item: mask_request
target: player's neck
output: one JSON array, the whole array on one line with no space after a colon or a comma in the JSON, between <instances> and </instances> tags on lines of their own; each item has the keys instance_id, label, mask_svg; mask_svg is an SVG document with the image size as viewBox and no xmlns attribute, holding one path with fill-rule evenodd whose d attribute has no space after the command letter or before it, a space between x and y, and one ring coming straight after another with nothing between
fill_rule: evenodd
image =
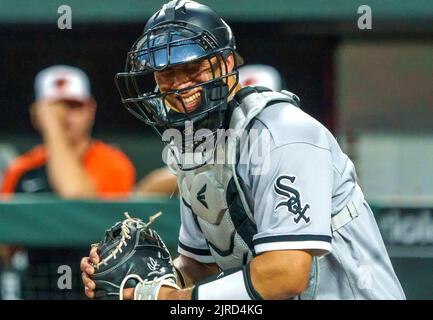
<instances>
[{"instance_id":1,"label":"player's neck","mask_svg":"<svg viewBox=\"0 0 433 320\"><path fill-rule=\"evenodd\" d=\"M229 101L233 99L234 95L243 87L238 83L234 89L233 90L229 97L228 101L229 99Z\"/></svg>"}]
</instances>

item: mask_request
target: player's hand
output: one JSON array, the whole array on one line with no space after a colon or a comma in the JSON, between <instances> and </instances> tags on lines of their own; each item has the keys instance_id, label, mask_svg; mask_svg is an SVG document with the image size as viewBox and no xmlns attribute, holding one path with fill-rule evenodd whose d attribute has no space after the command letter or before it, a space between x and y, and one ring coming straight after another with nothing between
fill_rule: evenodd
<instances>
[{"instance_id":1,"label":"player's hand","mask_svg":"<svg viewBox=\"0 0 433 320\"><path fill-rule=\"evenodd\" d=\"M62 102L50 100L41 100L31 105L30 110L31 117L35 127L43 133L54 130L65 128L66 109L67 107Z\"/></svg>"},{"instance_id":2,"label":"player's hand","mask_svg":"<svg viewBox=\"0 0 433 320\"><path fill-rule=\"evenodd\" d=\"M97 248L93 247L90 252L89 257L83 257L80 264L80 268L82 272L81 277L82 277L82 281L85 288L85 295L89 298L94 298L95 294L94 291L96 287L94 282L91 278L91 276L95 271L94 265L95 265L100 262L99 261L99 257L97 253Z\"/></svg>"},{"instance_id":3,"label":"player's hand","mask_svg":"<svg viewBox=\"0 0 433 320\"><path fill-rule=\"evenodd\" d=\"M80 268L82 272L81 276L82 280L85 290L85 295L89 298L93 299L95 296L94 290L96 289L94 281L91 279L91 275L95 272L94 264L95 265L100 261L99 257L97 253L97 247L93 247L90 252L89 257L84 257L81 259ZM133 300L134 296L134 288L127 288L129 289L124 289L123 293L124 297L124 300Z\"/></svg>"}]
</instances>

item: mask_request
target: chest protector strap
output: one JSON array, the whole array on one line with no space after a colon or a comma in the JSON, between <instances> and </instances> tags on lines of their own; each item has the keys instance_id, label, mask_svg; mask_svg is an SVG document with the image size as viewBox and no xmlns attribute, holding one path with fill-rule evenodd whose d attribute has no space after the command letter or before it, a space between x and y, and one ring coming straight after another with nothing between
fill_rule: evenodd
<instances>
[{"instance_id":1,"label":"chest protector strap","mask_svg":"<svg viewBox=\"0 0 433 320\"><path fill-rule=\"evenodd\" d=\"M227 153L229 158L234 181L241 201L246 213L251 221L255 223L254 217L246 199L246 197L239 181L236 170L236 166L239 160L240 152L240 142L242 134L251 122L262 110L271 105L282 102L289 103L297 107L300 107L300 100L297 96L290 92L283 90L280 92L275 92L267 88L258 86L256 87L246 87L237 92L233 99L237 103L237 107L234 108L231 118L229 128L233 130L234 134L230 136L227 145Z\"/></svg>"}]
</instances>

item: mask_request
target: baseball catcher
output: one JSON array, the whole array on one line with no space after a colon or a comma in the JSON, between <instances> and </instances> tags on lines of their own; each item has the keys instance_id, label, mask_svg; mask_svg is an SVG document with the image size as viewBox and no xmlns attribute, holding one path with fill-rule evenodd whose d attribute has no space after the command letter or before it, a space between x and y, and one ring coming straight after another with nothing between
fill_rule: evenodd
<instances>
[{"instance_id":1,"label":"baseball catcher","mask_svg":"<svg viewBox=\"0 0 433 320\"><path fill-rule=\"evenodd\" d=\"M147 224L138 218L131 218L126 212L124 220L118 222L106 231L102 241L91 246L97 248L97 252L100 258L100 262L94 266L95 272L92 277L96 285L95 299L118 299L123 300L123 290L127 288L135 288L136 299L143 300L154 300L163 284L178 289L182 282L181 277L173 265L171 256L166 246L156 231L150 228L151 223L162 214L159 212L149 218Z\"/></svg>"},{"instance_id":2,"label":"baseball catcher","mask_svg":"<svg viewBox=\"0 0 433 320\"><path fill-rule=\"evenodd\" d=\"M124 72L118 73L115 79L124 106L135 116L154 128L166 144L165 162L175 172L179 189L181 222L178 245L178 255L173 262L183 275L186 285L181 289L176 288L176 274L164 249L153 249L139 258L137 247L141 246L142 233L131 230L149 228L134 221L118 225L108 239L116 239L112 245L103 243L99 255L94 248L81 262L82 277L86 295L91 298L112 292L125 299L208 300L291 299L404 299L404 293L394 271L372 212L357 181L355 168L330 131L300 108L300 99L294 94L286 91L276 92L264 87L243 87L239 84L238 67L243 63L232 31L216 12L206 6L190 0L173 0L166 4L148 20L143 33L128 52ZM98 262L108 258L108 266L100 265L96 273L88 261ZM99 281L102 275L117 269L122 273ZM129 251L137 256L137 266L129 256ZM154 243L143 237L143 246ZM134 239L131 246L119 245ZM167 269L156 268L153 260ZM123 266L123 257L132 262Z\"/></svg>"}]
</instances>

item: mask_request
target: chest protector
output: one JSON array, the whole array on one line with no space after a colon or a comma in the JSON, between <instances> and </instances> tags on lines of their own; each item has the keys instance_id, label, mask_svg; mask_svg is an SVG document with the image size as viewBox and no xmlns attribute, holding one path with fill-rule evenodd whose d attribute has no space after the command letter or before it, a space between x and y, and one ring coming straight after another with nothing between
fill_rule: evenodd
<instances>
[{"instance_id":1,"label":"chest protector","mask_svg":"<svg viewBox=\"0 0 433 320\"><path fill-rule=\"evenodd\" d=\"M213 257L221 269L239 267L251 260L254 255L252 239L257 230L252 211L246 199L242 185L236 173L236 167L239 148L240 134L263 109L272 104L282 102L297 104L297 97L288 92L282 93L274 92L262 87L246 87L239 91L234 98L238 105L233 111L230 121L231 134L225 143L224 156L225 161L214 161L193 170L177 170L177 177L180 193L184 204L191 209L193 215L197 225L206 239Z\"/></svg>"},{"instance_id":2,"label":"chest protector","mask_svg":"<svg viewBox=\"0 0 433 320\"><path fill-rule=\"evenodd\" d=\"M225 161L214 161L210 164L206 164L196 169L187 171L177 170L177 179L180 192L183 202L191 211L197 226L204 235L212 255L219 267L224 270L242 266L251 260L254 256L253 236L257 233L257 229L252 210L247 200L242 183L236 172L236 167L239 157L240 141L241 135L256 116L265 108L270 105L281 102L288 103L299 107L299 98L288 91L275 92L263 87L247 87L240 90L234 98L238 105L233 111L230 121L231 134L225 143L224 153ZM316 285L312 285L308 292L304 297L314 295ZM317 275L317 265L314 258L312 274ZM310 283L317 278L312 275Z\"/></svg>"}]
</instances>

